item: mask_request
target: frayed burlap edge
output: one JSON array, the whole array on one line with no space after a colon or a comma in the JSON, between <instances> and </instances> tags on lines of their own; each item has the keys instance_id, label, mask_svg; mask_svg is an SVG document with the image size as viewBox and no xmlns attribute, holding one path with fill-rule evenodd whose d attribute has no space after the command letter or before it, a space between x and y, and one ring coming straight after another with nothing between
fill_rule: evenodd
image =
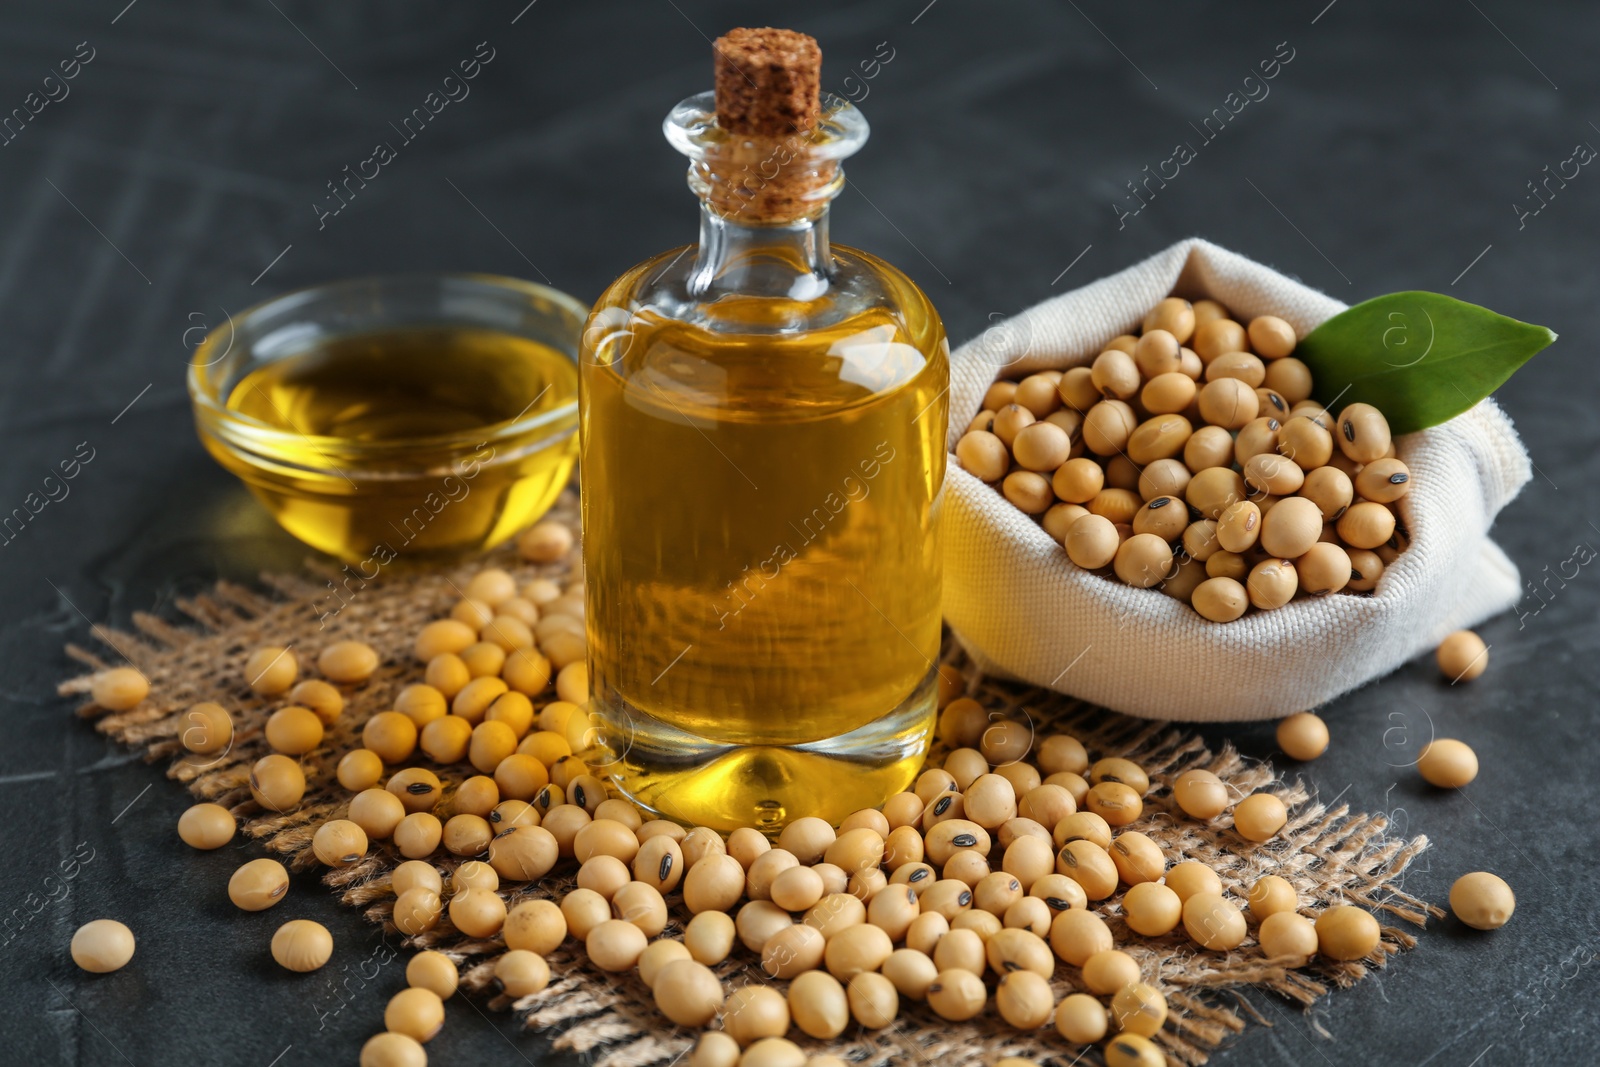
<instances>
[{"instance_id":1,"label":"frayed burlap edge","mask_svg":"<svg viewBox=\"0 0 1600 1067\"><path fill-rule=\"evenodd\" d=\"M140 750L196 796L231 808L245 832L300 871L316 865L309 846L317 825L343 815L350 795L335 780L336 755L359 743L361 725L422 673L411 653L412 638L423 623L446 614L476 569L503 565L521 579L569 577L577 557L540 567L525 564L508 548L451 569L377 576L369 581L324 564L301 576L263 575L268 594L227 582L175 604L193 623L179 626L150 614L135 613L132 632L93 627L106 656L69 644L67 653L93 671L128 660L151 680L151 695L133 710L112 713L88 703L77 710L102 733ZM1395 920L1416 927L1443 911L1403 890L1403 871L1429 842L1391 837L1388 818L1319 799L1305 786L1225 745L1215 753L1188 730L1110 713L1049 692L983 679L948 641L945 659L963 668L970 693L990 708L1028 721L1040 736L1064 730L1079 736L1093 757L1122 754L1146 766L1153 784L1142 816L1132 827L1157 840L1170 857L1201 860L1218 871L1227 892L1240 900L1256 878L1272 872L1292 881L1308 914L1335 903L1354 903L1387 917L1380 947L1365 960L1292 969L1263 958L1253 936L1229 953L1199 950L1180 933L1148 939L1128 932L1115 897L1096 906L1123 947L1167 997L1172 1011L1157 1039L1173 1063L1196 1064L1251 1021L1290 1020L1278 998L1306 1008L1334 987L1350 986L1416 942ZM596 1067L648 1067L680 1058L696 1036L665 1021L637 975L609 975L587 965L580 947L570 939L549 957L554 981L545 991L514 1002L496 994L492 970L502 942L466 938L445 917L434 930L407 940L392 927L389 873L399 858L387 843L376 843L362 862L323 875L344 901L413 947L444 950L462 967L464 989L491 997L491 1006L515 1010L530 1027L554 1033L556 1047L589 1054ZM319 749L301 759L309 783L302 807L287 816L261 811L247 785L250 764L269 751L262 734L266 717L285 700L255 696L241 681L243 659L263 643L292 646L307 677L322 646L353 637L376 647L383 663L366 685L345 689L346 709ZM908 1001L891 1027L871 1032L854 1026L834 1042L817 1042L791 1032L803 1045L873 1067L907 1059L936 1059L953 1067L1009 1055L1066 1063L1100 1062L1099 1053L1063 1042L1050 1026L1028 1034L1008 1028L990 1009L971 1023L953 1024ZM1251 845L1230 830L1227 815L1205 824L1176 812L1169 782L1190 767L1212 770L1239 796L1267 788L1292 809L1288 827L1267 845ZM235 716L235 743L219 757L185 754L177 738L182 710L202 699L224 704ZM559 898L572 884L570 860L539 884L502 887L510 905L536 896ZM728 987L767 980L756 958L740 947L719 970ZM1053 983L1058 997L1080 988L1075 968L1061 966ZM577 499L568 491L552 514L577 530ZM667 936L679 934L688 917L675 893ZM62 695L87 695L88 674L61 683ZM446 873L465 859L439 853L432 860ZM442 773L448 798L464 769Z\"/></svg>"}]
</instances>

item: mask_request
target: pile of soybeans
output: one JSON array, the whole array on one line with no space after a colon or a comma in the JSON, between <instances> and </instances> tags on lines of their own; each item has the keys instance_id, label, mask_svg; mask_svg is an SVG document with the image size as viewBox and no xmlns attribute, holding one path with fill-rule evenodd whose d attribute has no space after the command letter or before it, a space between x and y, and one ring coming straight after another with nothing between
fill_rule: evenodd
<instances>
[{"instance_id":1,"label":"pile of soybeans","mask_svg":"<svg viewBox=\"0 0 1600 1067\"><path fill-rule=\"evenodd\" d=\"M1257 316L1245 327L1215 301L1169 297L1149 311L1140 334L1114 337L1090 365L993 383L955 450L963 469L998 487L1007 500L1038 520L1074 563L1087 570L1106 571L1130 586L1156 589L1187 603L1211 622L1231 622L1249 611L1281 608L1296 596L1369 591L1405 544L1395 505L1411 489L1409 469L1397 457L1385 416L1367 403L1349 403L1336 414L1314 400L1311 369L1293 354L1298 340L1291 325L1277 316Z\"/></svg>"},{"instance_id":2,"label":"pile of soybeans","mask_svg":"<svg viewBox=\"0 0 1600 1067\"><path fill-rule=\"evenodd\" d=\"M1162 790L1161 809L1252 850L1279 836L1290 815L1274 791L1241 794L1205 769L1154 781L1139 763L995 714L969 696L958 672L940 668L938 736L944 756L907 790L834 826L814 817L794 820L772 839L749 827L726 834L654 818L613 791L591 766L581 570L564 585L487 568L472 578L447 616L424 624L413 643L417 679L362 725L358 744L337 756L337 779L348 801L317 823L310 851L328 869L350 867L377 851L400 859L389 875L395 929L413 939L444 927L505 948L492 962L495 987L513 1000L540 993L552 982L547 957L574 940L596 969L637 974L668 1021L699 1033L691 1067L829 1067L843 1060L805 1051L790 1038L838 1039L851 1027L884 1030L911 1001L954 1023L991 1015L1022 1032L1050 1034L1068 1057L1097 1042L1111 1066L1167 1063L1158 1041L1169 1014L1162 992L1097 911L1120 909L1133 940L1183 933L1197 953L1253 953L1280 966L1383 958L1378 920L1359 906L1306 901L1287 878L1266 874L1230 896L1216 870L1197 860L1174 861L1152 837L1132 829L1153 787ZM256 648L238 658L243 684L277 703L262 732L272 751L251 765L250 794L266 813L296 813L307 791L302 760L324 746L351 693L368 683L381 658L367 642L343 639L321 647L309 678L290 648ZM361 1055L362 1067L422 1067L460 976L452 956L418 951ZM264 948L289 971L312 972L329 962L334 938L320 923L291 917ZM235 871L226 894L242 910L285 908L291 880L278 858L255 858ZM114 971L131 961L135 936L122 922L89 922L73 940L72 955L87 971ZM1514 903L1503 880L1479 872L1462 878L1450 902L1462 919L1487 929L1504 923ZM233 713L215 702L184 710L178 739L196 758L226 752L235 740ZM235 812L206 802L184 812L177 833L194 848L218 849L236 835ZM136 708L150 689L136 669L117 667L92 678L94 703L111 711ZM1422 774L1441 787L1470 782L1477 760L1461 742L1438 742ZM1327 745L1327 730L1315 716L1296 716L1279 735L1287 752L1311 759ZM572 548L566 528L547 523L525 536L524 556L551 561ZM743 949L776 982L727 987L715 969ZM576 876L575 886L551 899L506 900L518 889ZM667 933L672 915L689 914L676 937Z\"/></svg>"}]
</instances>

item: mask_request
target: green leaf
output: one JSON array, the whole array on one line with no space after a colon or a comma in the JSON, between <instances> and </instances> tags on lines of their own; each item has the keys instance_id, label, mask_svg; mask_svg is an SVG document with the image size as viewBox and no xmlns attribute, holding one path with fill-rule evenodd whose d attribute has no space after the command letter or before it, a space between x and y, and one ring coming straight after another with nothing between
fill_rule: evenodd
<instances>
[{"instance_id":1,"label":"green leaf","mask_svg":"<svg viewBox=\"0 0 1600 1067\"><path fill-rule=\"evenodd\" d=\"M1407 290L1373 298L1330 318L1299 342L1295 353L1312 371L1316 401L1333 408L1361 401L1379 408L1396 436L1440 424L1472 407L1506 381L1519 367L1557 338L1553 332L1441 294Z\"/></svg>"}]
</instances>

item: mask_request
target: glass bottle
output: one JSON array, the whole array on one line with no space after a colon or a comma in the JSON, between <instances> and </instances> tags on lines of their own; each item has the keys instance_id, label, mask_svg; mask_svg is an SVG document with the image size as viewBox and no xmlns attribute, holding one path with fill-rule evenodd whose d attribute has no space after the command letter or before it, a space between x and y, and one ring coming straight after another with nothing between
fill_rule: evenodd
<instances>
[{"instance_id":1,"label":"glass bottle","mask_svg":"<svg viewBox=\"0 0 1600 1067\"><path fill-rule=\"evenodd\" d=\"M683 100L663 123L669 141L690 158L689 184L702 201L699 243L663 253L622 275L597 301L580 352L580 424L586 605L592 698L601 749L588 760L640 805L669 819L726 829L749 824L770 830L805 814L837 821L910 785L934 729L941 586L940 504L945 464L949 351L941 321L924 294L900 271L866 252L829 243L828 204L844 185L839 162L865 142L868 124L851 102L824 95L816 124L785 138L737 137L719 126L714 93Z\"/></svg>"}]
</instances>

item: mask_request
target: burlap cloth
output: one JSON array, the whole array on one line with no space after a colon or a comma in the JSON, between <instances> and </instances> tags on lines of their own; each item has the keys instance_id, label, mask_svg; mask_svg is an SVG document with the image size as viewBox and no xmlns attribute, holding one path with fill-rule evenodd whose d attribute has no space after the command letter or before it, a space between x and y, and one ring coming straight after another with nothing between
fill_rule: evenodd
<instances>
[{"instance_id":1,"label":"burlap cloth","mask_svg":"<svg viewBox=\"0 0 1600 1067\"><path fill-rule=\"evenodd\" d=\"M316 865L309 844L318 824L343 815L350 795L334 779L338 754L359 743L361 726L422 673L410 650L421 625L446 614L474 572L486 565L502 565L523 579L566 576L569 562L533 567L504 549L452 570L380 576L319 627L329 604L328 574L264 575L265 593L222 582L207 594L176 603L192 622L183 626L142 612L133 616L134 633L94 627L99 652L69 645L69 655L93 670L131 660L151 681L150 697L130 712L108 713L90 704L78 709L103 733L168 765L168 774L198 797L231 807L245 832L298 871ZM1255 878L1273 872L1292 881L1308 914L1336 901L1362 905L1382 917L1383 943L1368 960L1291 970L1265 963L1253 937L1226 954L1199 950L1181 933L1149 939L1129 933L1113 900L1097 905L1119 942L1167 997L1172 1012L1158 1039L1172 1062L1198 1064L1248 1022L1292 1022L1283 1002L1306 1007L1332 987L1352 985L1416 939L1393 920L1415 925L1443 912L1401 889L1401 874L1428 842L1389 837L1387 817L1320 801L1297 779L1278 777L1270 765L1242 758L1229 744L1214 753L1189 731L1106 712L1050 692L983 680L950 644L946 658L963 666L977 699L1031 721L1040 735L1067 729L1083 741L1093 757L1124 754L1147 767L1153 785L1143 815L1132 827L1156 839L1171 858L1198 859L1217 869L1227 891L1240 901ZM667 1023L636 974L607 975L586 964L580 946L570 939L549 958L554 979L547 991L512 1002L492 992L492 963L504 947L497 939L473 940L456 931L446 915L438 927L408 943L445 951L461 964L464 989L489 995L494 1008L512 1008L530 1027L553 1032L556 1047L588 1053L599 1067L665 1064L689 1050L697 1035ZM319 749L301 760L309 784L301 808L286 817L262 812L246 786L250 764L269 751L263 735L265 718L284 701L255 696L242 682L243 659L259 644L292 645L302 664L312 664L323 645L353 637L372 643L384 660L367 685L346 691L347 706ZM1012 1055L1099 1064L1099 1049L1083 1050L1062 1040L1051 1025L1028 1034L1001 1022L991 1004L977 1020L959 1025L942 1021L923 1005L903 1001L897 1021L884 1031L850 1028L836 1042L817 1042L790 1031L803 1046L872 1065L926 1058L952 1066ZM1181 770L1209 768L1241 794L1271 787L1293 811L1284 832L1267 846L1251 846L1229 830L1176 814L1169 783ZM376 842L362 863L325 873L324 881L393 935L389 873L399 859L386 842ZM187 756L177 740L181 711L201 700L217 701L234 713L236 743L223 758ZM573 884L570 859L538 885L502 887L510 904L541 895L559 899ZM739 946L720 971L728 987L766 980L755 957ZM1058 998L1079 987L1076 968L1060 966L1054 982ZM569 491L553 514L576 527L576 499ZM687 913L672 893L673 919L663 936L680 935ZM88 675L61 684L63 695L87 695ZM445 769L446 796L471 770ZM440 851L432 861L446 871L463 861ZM1246 999L1250 987L1269 995Z\"/></svg>"}]
</instances>

